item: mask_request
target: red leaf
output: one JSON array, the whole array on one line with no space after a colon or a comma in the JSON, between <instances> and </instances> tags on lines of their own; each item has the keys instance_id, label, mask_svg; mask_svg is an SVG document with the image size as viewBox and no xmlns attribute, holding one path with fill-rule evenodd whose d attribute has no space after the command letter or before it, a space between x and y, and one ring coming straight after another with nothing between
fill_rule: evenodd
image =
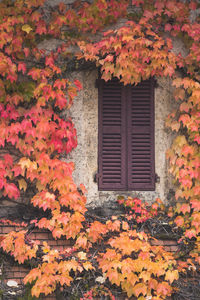
<instances>
[{"instance_id":1,"label":"red leaf","mask_svg":"<svg viewBox=\"0 0 200 300\"><path fill-rule=\"evenodd\" d=\"M7 183L4 187L5 191L4 189L4 193L6 196L7 194L10 199L15 198L15 199L19 198L20 194L18 189L15 184L11 183L9 184Z\"/></svg>"},{"instance_id":2,"label":"red leaf","mask_svg":"<svg viewBox=\"0 0 200 300\"><path fill-rule=\"evenodd\" d=\"M18 66L18 71L22 71L23 74L25 74L26 70L26 64L24 63L19 63Z\"/></svg>"},{"instance_id":3,"label":"red leaf","mask_svg":"<svg viewBox=\"0 0 200 300\"><path fill-rule=\"evenodd\" d=\"M79 90L81 90L82 89L82 85L79 80L74 80L74 83L78 89Z\"/></svg>"},{"instance_id":4,"label":"red leaf","mask_svg":"<svg viewBox=\"0 0 200 300\"><path fill-rule=\"evenodd\" d=\"M188 204L183 204L180 209L180 210L184 215L187 211L189 214L190 210L190 205Z\"/></svg>"},{"instance_id":5,"label":"red leaf","mask_svg":"<svg viewBox=\"0 0 200 300\"><path fill-rule=\"evenodd\" d=\"M191 204L193 209L195 210L193 211L200 211L200 200L196 199L194 199L190 201Z\"/></svg>"},{"instance_id":6,"label":"red leaf","mask_svg":"<svg viewBox=\"0 0 200 300\"><path fill-rule=\"evenodd\" d=\"M197 233L195 229L189 229L191 230L186 230L185 235L187 237L190 239L193 237L196 237Z\"/></svg>"},{"instance_id":7,"label":"red leaf","mask_svg":"<svg viewBox=\"0 0 200 300\"><path fill-rule=\"evenodd\" d=\"M174 222L175 222L178 227L181 227L184 223L184 218L182 216L178 216L175 220Z\"/></svg>"},{"instance_id":8,"label":"red leaf","mask_svg":"<svg viewBox=\"0 0 200 300\"><path fill-rule=\"evenodd\" d=\"M172 27L169 23L165 25L165 31L169 31L173 28Z\"/></svg>"}]
</instances>

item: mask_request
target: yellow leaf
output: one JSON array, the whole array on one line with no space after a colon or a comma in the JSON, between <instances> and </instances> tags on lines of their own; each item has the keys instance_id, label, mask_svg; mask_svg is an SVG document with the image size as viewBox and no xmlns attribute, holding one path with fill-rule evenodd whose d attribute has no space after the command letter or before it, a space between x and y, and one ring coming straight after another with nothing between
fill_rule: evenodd
<instances>
[{"instance_id":1,"label":"yellow leaf","mask_svg":"<svg viewBox=\"0 0 200 300\"><path fill-rule=\"evenodd\" d=\"M170 283L171 285L173 281L178 279L179 278L178 271L179 270L170 271L169 269L166 273L165 278L166 281L167 279Z\"/></svg>"},{"instance_id":2,"label":"yellow leaf","mask_svg":"<svg viewBox=\"0 0 200 300\"><path fill-rule=\"evenodd\" d=\"M78 258L81 260L85 260L87 257L86 258L86 253L82 251L81 251L77 253Z\"/></svg>"},{"instance_id":3,"label":"yellow leaf","mask_svg":"<svg viewBox=\"0 0 200 300\"><path fill-rule=\"evenodd\" d=\"M146 295L147 291L147 286L143 283L138 283L138 285L137 283L133 289L134 293L136 296L137 297L141 294Z\"/></svg>"},{"instance_id":4,"label":"yellow leaf","mask_svg":"<svg viewBox=\"0 0 200 300\"><path fill-rule=\"evenodd\" d=\"M84 262L83 265L84 269L88 271L89 270L94 269L94 268L90 262L88 261L86 262Z\"/></svg>"},{"instance_id":5,"label":"yellow leaf","mask_svg":"<svg viewBox=\"0 0 200 300\"><path fill-rule=\"evenodd\" d=\"M24 179L20 179L19 181L18 179L19 189L22 190L23 188L24 192L25 192L27 188L27 184L25 180Z\"/></svg>"},{"instance_id":6,"label":"yellow leaf","mask_svg":"<svg viewBox=\"0 0 200 300\"><path fill-rule=\"evenodd\" d=\"M29 33L29 32L33 30L31 26L27 24L26 24L22 26L22 30L25 31L28 35Z\"/></svg>"},{"instance_id":7,"label":"yellow leaf","mask_svg":"<svg viewBox=\"0 0 200 300\"><path fill-rule=\"evenodd\" d=\"M45 189L45 187L46 186L42 185L40 181L37 181L36 184L36 189L37 187L38 191L41 191Z\"/></svg>"}]
</instances>

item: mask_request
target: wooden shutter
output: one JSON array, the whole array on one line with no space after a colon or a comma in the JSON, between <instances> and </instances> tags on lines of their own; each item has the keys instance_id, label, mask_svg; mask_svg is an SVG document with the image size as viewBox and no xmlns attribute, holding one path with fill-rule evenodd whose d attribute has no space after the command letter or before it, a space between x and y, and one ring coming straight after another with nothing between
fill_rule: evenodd
<instances>
[{"instance_id":1,"label":"wooden shutter","mask_svg":"<svg viewBox=\"0 0 200 300\"><path fill-rule=\"evenodd\" d=\"M146 80L136 86L124 86L117 80L106 82L102 80L98 80L99 96L99 110L98 165L98 184L99 190L155 190L155 184L154 134L154 80Z\"/></svg>"},{"instance_id":2,"label":"wooden shutter","mask_svg":"<svg viewBox=\"0 0 200 300\"><path fill-rule=\"evenodd\" d=\"M127 140L128 160L128 164L127 168L128 172L128 190L155 190L155 179L154 144L154 80L147 80L142 82L136 86L131 86L128 88L127 105Z\"/></svg>"},{"instance_id":3,"label":"wooden shutter","mask_svg":"<svg viewBox=\"0 0 200 300\"><path fill-rule=\"evenodd\" d=\"M123 85L116 80L106 82L102 80L98 80L99 96L99 147L98 151L99 161L98 180L99 186L99 190L125 190L127 178L126 177L126 117L125 115L126 109L125 89Z\"/></svg>"}]
</instances>

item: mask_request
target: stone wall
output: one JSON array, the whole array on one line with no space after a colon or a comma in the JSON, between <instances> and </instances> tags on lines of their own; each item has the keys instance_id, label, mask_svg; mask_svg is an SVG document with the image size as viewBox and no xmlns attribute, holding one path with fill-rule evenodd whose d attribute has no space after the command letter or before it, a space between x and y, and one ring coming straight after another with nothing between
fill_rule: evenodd
<instances>
[{"instance_id":1,"label":"stone wall","mask_svg":"<svg viewBox=\"0 0 200 300\"><path fill-rule=\"evenodd\" d=\"M172 187L170 178L167 170L166 151L170 146L173 137L171 132L165 128L165 120L168 114L172 111L174 105L172 98L172 88L170 79L157 79L157 86L155 89L155 168L160 182L157 182L155 191L144 191L146 192L136 191L129 192L123 191L98 191L98 185L94 181L94 177L97 172L98 166L98 90L95 86L95 82L97 78L97 71L93 69L93 71L74 73L72 77L77 77L83 83L83 89L76 98L71 109L71 115L77 129L78 139L78 146L72 153L70 157L75 163L74 179L77 184L83 183L87 189L87 204L90 206L99 206L108 201L115 201L118 195L138 197L151 203L157 196L166 202L169 200L169 191Z\"/></svg>"}]
</instances>

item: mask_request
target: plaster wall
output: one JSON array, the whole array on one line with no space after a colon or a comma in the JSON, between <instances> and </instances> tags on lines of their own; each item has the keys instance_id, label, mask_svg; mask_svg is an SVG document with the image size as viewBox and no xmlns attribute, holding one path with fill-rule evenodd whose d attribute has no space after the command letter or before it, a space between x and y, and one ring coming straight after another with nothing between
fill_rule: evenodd
<instances>
[{"instance_id":1,"label":"plaster wall","mask_svg":"<svg viewBox=\"0 0 200 300\"><path fill-rule=\"evenodd\" d=\"M70 157L75 163L74 179L77 184L83 183L88 191L87 196L87 202L88 206L99 206L103 204L107 201L115 201L119 195L138 197L151 203L153 201L158 197L167 203L169 196L168 194L171 187L171 181L167 170L166 151L170 146L173 137L170 131L166 130L165 125L165 119L169 113L173 108L174 104L172 100L172 89L170 79L157 79L158 86L155 89L155 167L157 175L159 176L160 182L157 182L155 191L147 191L143 192L139 191L98 191L98 184L94 182L94 177L98 169L98 89L94 87L97 76L97 71L93 70L88 72L74 73L73 76L79 79L83 85L83 89L76 98L70 112L73 120L77 129L78 141L78 146L70 155Z\"/></svg>"}]
</instances>

